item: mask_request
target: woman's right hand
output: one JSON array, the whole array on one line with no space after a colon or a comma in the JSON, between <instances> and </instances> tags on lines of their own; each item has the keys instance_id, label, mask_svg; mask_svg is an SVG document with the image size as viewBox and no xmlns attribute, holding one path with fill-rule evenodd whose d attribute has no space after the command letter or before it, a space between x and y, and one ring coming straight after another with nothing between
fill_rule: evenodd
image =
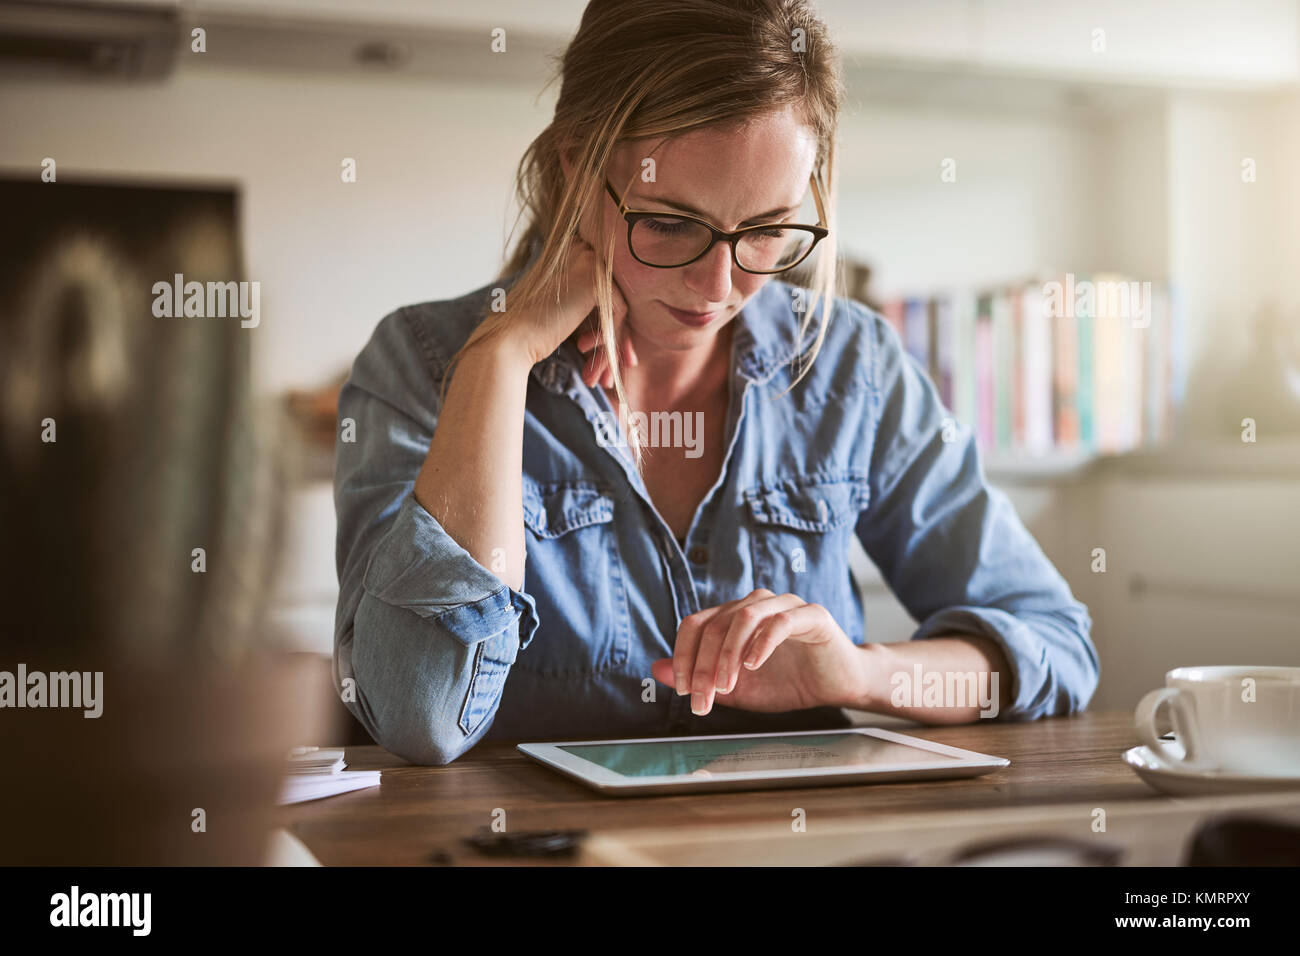
<instances>
[{"instance_id":1,"label":"woman's right hand","mask_svg":"<svg viewBox=\"0 0 1300 956\"><path fill-rule=\"evenodd\" d=\"M595 250L583 239L574 235L566 273L560 281L560 301L554 306L553 290L543 298L545 305L521 318L509 334L521 345L533 365L549 356L582 325L587 324L577 346L584 352L596 344L597 311L596 306L596 272L598 260ZM630 365L636 364L635 354L620 333L628 307L618 285L613 283L613 297L615 329L620 339L623 363ZM589 386L599 377L612 386L612 378L598 352L589 358L582 376Z\"/></svg>"}]
</instances>

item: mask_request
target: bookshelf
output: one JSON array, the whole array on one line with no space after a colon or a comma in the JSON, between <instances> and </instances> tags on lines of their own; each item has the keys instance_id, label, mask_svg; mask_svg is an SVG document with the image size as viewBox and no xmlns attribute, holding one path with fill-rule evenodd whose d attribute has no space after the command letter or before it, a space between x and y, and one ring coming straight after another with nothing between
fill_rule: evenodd
<instances>
[{"instance_id":1,"label":"bookshelf","mask_svg":"<svg viewBox=\"0 0 1300 956\"><path fill-rule=\"evenodd\" d=\"M980 289L958 289L931 296L910 296L886 300L881 311L906 351L928 374L955 420L973 428L982 453L996 456L1009 467L1040 473L1074 471L1079 460L1098 454L1120 454L1160 444L1171 436L1179 403L1185 390L1181 322L1166 288L1108 272L1086 277L1068 273Z\"/></svg>"},{"instance_id":2,"label":"bookshelf","mask_svg":"<svg viewBox=\"0 0 1300 956\"><path fill-rule=\"evenodd\" d=\"M1275 306L1282 323L1300 324L1300 307L1289 272L1300 258L1300 194L1289 171L1300 165L1300 93L1292 78L1267 89L1210 89L1205 83L1003 72L999 75L953 63L934 69L897 61L859 65L851 71L871 101L845 120L844 135L855 161L839 181L839 229L846 293L884 314L959 419L975 429L990 477L1036 483L1115 474L1116 459L1132 458L1135 471L1160 470L1177 461L1201 475L1247 473L1241 456L1187 451L1175 442L1210 446L1223 427L1223 398L1240 378L1258 316ZM1082 321L1102 329L1097 311L1050 319L1048 341L1063 339L1062 319L1074 324L1076 382L1061 382L1061 357L1052 355L1050 440L1045 440L1042 362L1034 364L1039 409L1030 441L1015 420L1019 373L998 373L1023 361L1015 334L1004 336L1007 307L997 301L1071 275L1078 281L1148 282L1156 304L1149 328L1124 330L1112 321L1103 337L1080 335ZM992 354L993 373L983 372L996 407L981 421L989 397L969 401L944 375L958 370L950 354L934 355L934 303L974 299L976 316L988 315L989 333L977 346ZM1263 449L1254 456L1267 472L1289 473L1289 453ZM961 172L955 184L938 181L940 157L956 156ZM1256 417L1270 420L1274 448L1283 429L1281 410L1261 405ZM1089 414L1067 427L1058 418L1072 402Z\"/></svg>"},{"instance_id":3,"label":"bookshelf","mask_svg":"<svg viewBox=\"0 0 1300 956\"><path fill-rule=\"evenodd\" d=\"M871 267L851 260L845 263L849 297L868 303L889 323L905 352L926 372L955 421L973 429L986 471L990 476L1031 481L1076 478L1098 458L1154 450L1173 438L1187 384L1184 319L1178 298L1165 283L1154 284L1117 273L1040 275L1020 281L873 300L868 288ZM800 274L798 284L812 280Z\"/></svg>"}]
</instances>

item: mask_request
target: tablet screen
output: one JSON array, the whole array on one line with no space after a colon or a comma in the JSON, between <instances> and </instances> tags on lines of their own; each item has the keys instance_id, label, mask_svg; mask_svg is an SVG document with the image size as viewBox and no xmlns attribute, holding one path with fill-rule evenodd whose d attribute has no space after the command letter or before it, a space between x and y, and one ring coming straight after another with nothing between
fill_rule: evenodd
<instances>
[{"instance_id":1,"label":"tablet screen","mask_svg":"<svg viewBox=\"0 0 1300 956\"><path fill-rule=\"evenodd\" d=\"M878 765L952 762L956 758L915 747L858 733L734 739L717 739L570 745L557 748L628 777L691 775L753 771L778 771L809 768L844 767L860 768Z\"/></svg>"}]
</instances>

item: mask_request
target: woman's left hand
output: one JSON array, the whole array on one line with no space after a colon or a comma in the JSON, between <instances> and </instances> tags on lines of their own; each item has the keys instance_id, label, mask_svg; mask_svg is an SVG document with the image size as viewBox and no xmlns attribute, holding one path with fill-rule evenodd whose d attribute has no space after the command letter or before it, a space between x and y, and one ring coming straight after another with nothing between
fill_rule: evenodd
<instances>
[{"instance_id":1,"label":"woman's left hand","mask_svg":"<svg viewBox=\"0 0 1300 956\"><path fill-rule=\"evenodd\" d=\"M681 621L672 658L660 658L651 666L654 679L691 694L693 713L708 714L714 701L733 708L764 712L780 712L822 706L850 706L861 697L865 661L862 650L851 641L824 607L805 602L794 594L777 595L763 588L744 598L697 612Z\"/></svg>"}]
</instances>

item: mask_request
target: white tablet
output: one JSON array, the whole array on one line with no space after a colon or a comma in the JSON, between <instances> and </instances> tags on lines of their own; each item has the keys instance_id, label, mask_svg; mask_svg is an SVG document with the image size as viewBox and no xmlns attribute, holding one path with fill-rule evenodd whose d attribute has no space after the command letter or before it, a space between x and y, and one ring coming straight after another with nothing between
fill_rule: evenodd
<instances>
[{"instance_id":1,"label":"white tablet","mask_svg":"<svg viewBox=\"0 0 1300 956\"><path fill-rule=\"evenodd\" d=\"M608 795L664 794L697 791L758 789L976 776L1009 765L1009 760L937 743L878 728L857 727L845 729L774 733L517 744L525 755Z\"/></svg>"}]
</instances>

